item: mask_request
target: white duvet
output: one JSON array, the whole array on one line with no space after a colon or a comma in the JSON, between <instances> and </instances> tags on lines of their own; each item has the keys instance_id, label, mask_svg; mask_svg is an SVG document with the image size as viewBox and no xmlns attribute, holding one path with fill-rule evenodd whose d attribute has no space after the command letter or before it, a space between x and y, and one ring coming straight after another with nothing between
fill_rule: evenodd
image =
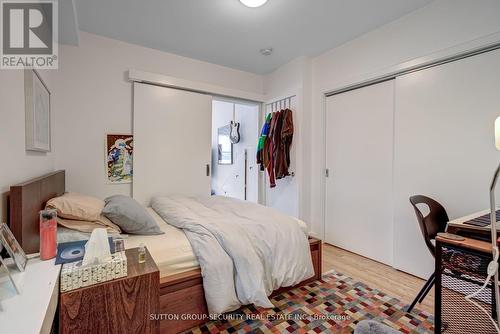
<instances>
[{"instance_id":1,"label":"white duvet","mask_svg":"<svg viewBox=\"0 0 500 334\"><path fill-rule=\"evenodd\" d=\"M273 307L268 297L276 288L291 286L313 276L314 272L307 237L295 219L268 207L235 199L217 196L196 198L180 196L155 197L151 203L154 210L168 223L184 230L198 259L202 272L204 289L209 313L216 314L235 310L242 305L252 304L267 308Z\"/></svg>"}]
</instances>

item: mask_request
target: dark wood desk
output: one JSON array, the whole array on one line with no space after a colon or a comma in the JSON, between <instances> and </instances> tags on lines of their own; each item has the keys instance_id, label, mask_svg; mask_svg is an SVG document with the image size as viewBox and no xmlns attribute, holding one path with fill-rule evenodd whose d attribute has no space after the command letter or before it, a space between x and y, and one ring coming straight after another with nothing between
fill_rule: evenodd
<instances>
[{"instance_id":1,"label":"dark wood desk","mask_svg":"<svg viewBox=\"0 0 500 334\"><path fill-rule=\"evenodd\" d=\"M473 238L463 237L466 239L462 241L456 240L452 240L437 236L435 241L443 244L447 244L456 246L461 248L473 250L485 253L492 253L492 248L491 243L482 240L478 240Z\"/></svg>"},{"instance_id":2,"label":"dark wood desk","mask_svg":"<svg viewBox=\"0 0 500 334\"><path fill-rule=\"evenodd\" d=\"M487 267L492 258L492 248L490 242L468 238L462 241L452 240L437 236L436 241L436 255L435 312L435 333L495 333L495 329L490 321L481 310L466 300L465 296L478 290L483 284L487 276ZM487 289L482 292L482 300L474 299L493 315L496 313L494 300L493 285L492 280Z\"/></svg>"}]
</instances>

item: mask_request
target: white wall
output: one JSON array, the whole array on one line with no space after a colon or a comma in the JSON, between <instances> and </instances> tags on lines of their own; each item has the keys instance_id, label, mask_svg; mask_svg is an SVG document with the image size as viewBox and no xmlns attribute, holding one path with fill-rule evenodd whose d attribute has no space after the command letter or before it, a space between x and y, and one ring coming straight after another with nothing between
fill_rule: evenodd
<instances>
[{"instance_id":1,"label":"white wall","mask_svg":"<svg viewBox=\"0 0 500 334\"><path fill-rule=\"evenodd\" d=\"M142 47L95 35L81 32L79 47L61 46L59 50L60 67L56 74L55 80L59 97L57 105L56 134L55 141L58 146L56 166L67 171L67 186L68 190L81 192L103 198L113 194L131 194L131 184L111 185L106 184L104 158L104 140L106 133L132 133L132 84L126 80L126 72L130 69L136 69L256 93L263 93L263 81L261 76Z\"/></svg>"},{"instance_id":2,"label":"white wall","mask_svg":"<svg viewBox=\"0 0 500 334\"><path fill-rule=\"evenodd\" d=\"M24 84L24 70L0 70L0 152L2 152L2 157L0 169L0 192L1 196L0 209L0 222L5 222L7 218L7 193L12 185L54 170L54 154L56 146L52 140L52 153L27 152L25 149L25 107ZM53 71L39 71L43 80L52 92L52 103L54 108L55 102L55 93L52 80ZM54 112L51 113L51 123L54 124ZM53 130L52 137L53 138L56 130Z\"/></svg>"},{"instance_id":3,"label":"white wall","mask_svg":"<svg viewBox=\"0 0 500 334\"><path fill-rule=\"evenodd\" d=\"M324 181L323 173L325 164L324 145L325 132L324 127L324 94L349 84L353 84L372 77L376 74L388 73L404 63L423 57L431 57L437 53L441 54L450 48L478 39L497 34L500 30L500 21L497 16L500 11L500 0L469 1L465 0L438 0L425 7L317 57L312 60L312 120L311 131L305 136L310 136L312 153L310 178L311 194L308 205L311 213L311 230L320 236L323 229L323 203ZM459 214L452 210L451 217Z\"/></svg>"},{"instance_id":4,"label":"white wall","mask_svg":"<svg viewBox=\"0 0 500 334\"><path fill-rule=\"evenodd\" d=\"M321 233L323 224L323 207L322 200L324 157L324 92L334 90L347 84L353 84L370 77L374 73L382 73L386 70L392 69L405 62L432 54L466 42L486 36L500 31L500 21L497 16L500 11L500 0L492 0L470 1L466 0L438 0L425 7L343 45L314 58L312 66L313 85L311 146L312 153L311 180L312 188L310 200L312 230L317 233Z\"/></svg>"},{"instance_id":5,"label":"white wall","mask_svg":"<svg viewBox=\"0 0 500 334\"><path fill-rule=\"evenodd\" d=\"M294 178L288 177L282 180L277 180L277 188L270 189L266 183L266 200L267 204L300 218L309 224L310 219L309 201L310 193L310 140L310 123L311 79L311 58L301 57L281 67L275 71L265 76L264 88L268 103L292 95L296 95L292 100L292 105L294 125L294 136L291 151L291 157L292 161L290 170L296 174ZM269 105L265 112L271 112Z\"/></svg>"},{"instance_id":6,"label":"white wall","mask_svg":"<svg viewBox=\"0 0 500 334\"><path fill-rule=\"evenodd\" d=\"M244 199L244 192L245 150L247 150L247 162L248 166L247 179L247 200L255 202L258 202L258 167L256 163L256 149L259 132L259 105L254 105L240 104L236 103L235 108L235 120L240 123L240 142L233 144L233 164L229 165L218 165L218 128L229 125L231 120L233 120L233 103L231 102L214 100L212 114L212 190L217 195L227 196Z\"/></svg>"}]
</instances>

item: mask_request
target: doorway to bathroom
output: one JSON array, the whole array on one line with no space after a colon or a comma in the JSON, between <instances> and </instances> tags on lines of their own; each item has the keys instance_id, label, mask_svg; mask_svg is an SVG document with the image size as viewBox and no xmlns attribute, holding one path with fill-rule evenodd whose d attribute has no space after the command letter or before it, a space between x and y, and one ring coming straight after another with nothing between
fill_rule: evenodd
<instances>
[{"instance_id":1,"label":"doorway to bathroom","mask_svg":"<svg viewBox=\"0 0 500 334\"><path fill-rule=\"evenodd\" d=\"M255 103L213 98L212 107L212 174L211 183L212 195L218 195L232 197L257 203L259 196L259 179L258 166L256 162L256 149L259 133L259 104Z\"/></svg>"}]
</instances>

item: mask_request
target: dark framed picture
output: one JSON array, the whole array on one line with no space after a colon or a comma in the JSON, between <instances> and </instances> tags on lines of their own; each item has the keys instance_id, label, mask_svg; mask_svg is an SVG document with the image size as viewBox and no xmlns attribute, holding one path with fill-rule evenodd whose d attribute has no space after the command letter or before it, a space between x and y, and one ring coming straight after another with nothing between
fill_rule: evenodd
<instances>
[{"instance_id":1,"label":"dark framed picture","mask_svg":"<svg viewBox=\"0 0 500 334\"><path fill-rule=\"evenodd\" d=\"M20 271L24 271L26 266L27 261L27 257L23 250L8 227L5 223L0 223L0 242L7 251L10 256L14 261L17 267Z\"/></svg>"}]
</instances>

